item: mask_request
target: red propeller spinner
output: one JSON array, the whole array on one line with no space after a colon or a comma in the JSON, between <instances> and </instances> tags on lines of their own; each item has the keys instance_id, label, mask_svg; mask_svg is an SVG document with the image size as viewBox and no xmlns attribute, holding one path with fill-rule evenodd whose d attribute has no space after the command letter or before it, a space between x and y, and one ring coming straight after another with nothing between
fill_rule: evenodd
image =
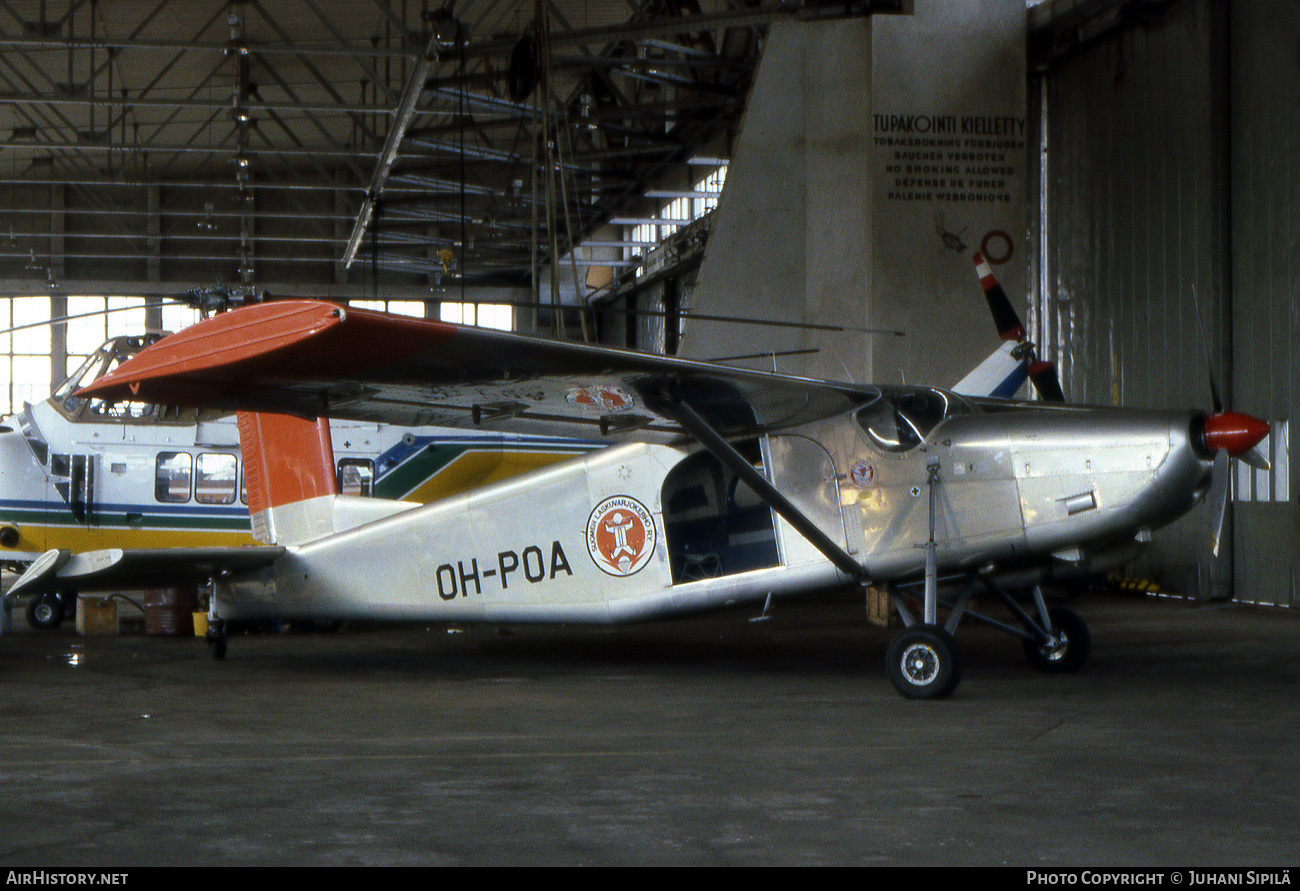
<instances>
[{"instance_id":1,"label":"red propeller spinner","mask_svg":"<svg viewBox=\"0 0 1300 891\"><path fill-rule=\"evenodd\" d=\"M1233 457L1241 456L1263 440L1270 432L1270 427L1266 422L1242 413L1231 411L1221 411L1204 418L1202 429L1202 443L1207 454L1212 455L1221 450L1225 450Z\"/></svg>"}]
</instances>

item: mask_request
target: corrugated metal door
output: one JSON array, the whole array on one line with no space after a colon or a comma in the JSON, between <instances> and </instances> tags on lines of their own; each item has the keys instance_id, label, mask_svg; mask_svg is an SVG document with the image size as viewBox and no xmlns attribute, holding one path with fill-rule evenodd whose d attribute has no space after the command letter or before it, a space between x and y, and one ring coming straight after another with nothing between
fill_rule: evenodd
<instances>
[{"instance_id":1,"label":"corrugated metal door","mask_svg":"<svg viewBox=\"0 0 1300 891\"><path fill-rule=\"evenodd\" d=\"M1129 26L1052 65L1039 84L1044 126L1035 304L1039 343L1059 365L1068 399L1097 404L1210 407L1209 365L1230 405L1282 423L1295 414L1300 273L1300 76L1295 57L1300 10L1284 0L1230 4L1219 0L1186 0L1161 6L1158 17ZM1271 442L1276 466L1271 473L1240 472L1232 534L1219 561L1209 555L1207 510L1203 508L1159 533L1136 570L1181 593L1290 604L1300 532L1290 481L1289 425L1281 423Z\"/></svg>"}]
</instances>

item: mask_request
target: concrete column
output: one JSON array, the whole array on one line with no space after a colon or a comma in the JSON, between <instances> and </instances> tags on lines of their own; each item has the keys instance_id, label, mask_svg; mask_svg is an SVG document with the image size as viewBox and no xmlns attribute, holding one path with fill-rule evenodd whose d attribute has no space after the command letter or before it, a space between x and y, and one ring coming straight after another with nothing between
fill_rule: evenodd
<instances>
[{"instance_id":1,"label":"concrete column","mask_svg":"<svg viewBox=\"0 0 1300 891\"><path fill-rule=\"evenodd\" d=\"M712 234L688 310L723 316L845 326L869 327L872 268L870 263L871 199L870 154L871 20L860 19L834 22L776 24L770 29ZM697 359L770 351L817 350L812 354L756 360L753 365L817 377L861 381L870 379L872 347L870 336L686 319L679 354Z\"/></svg>"}]
</instances>

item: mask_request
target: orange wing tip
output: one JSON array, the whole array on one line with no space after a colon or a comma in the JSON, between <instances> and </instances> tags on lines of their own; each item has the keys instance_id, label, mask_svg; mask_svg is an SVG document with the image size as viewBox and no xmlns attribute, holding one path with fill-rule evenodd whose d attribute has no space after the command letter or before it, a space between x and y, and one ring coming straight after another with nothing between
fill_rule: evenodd
<instances>
[{"instance_id":1,"label":"orange wing tip","mask_svg":"<svg viewBox=\"0 0 1300 891\"><path fill-rule=\"evenodd\" d=\"M136 357L79 391L79 395L107 398L122 397L125 389L138 396L141 383L161 378L191 375L260 358L309 339L343 322L347 314L341 306L317 301L280 301L247 307L221 314L185 329L140 352Z\"/></svg>"},{"instance_id":2,"label":"orange wing tip","mask_svg":"<svg viewBox=\"0 0 1300 891\"><path fill-rule=\"evenodd\" d=\"M231 398L241 391L256 390L285 381L360 379L416 356L432 352L457 335L458 326L445 322L344 307L323 300L282 300L239 308L199 323L158 342L95 383L81 389L78 394L113 401L134 399L181 406L200 407Z\"/></svg>"}]
</instances>

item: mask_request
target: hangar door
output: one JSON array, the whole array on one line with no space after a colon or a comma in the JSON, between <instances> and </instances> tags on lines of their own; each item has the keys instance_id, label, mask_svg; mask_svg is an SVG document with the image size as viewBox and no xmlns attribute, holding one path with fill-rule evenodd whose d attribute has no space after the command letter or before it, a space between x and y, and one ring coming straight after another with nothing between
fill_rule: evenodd
<instances>
[{"instance_id":1,"label":"hangar door","mask_svg":"<svg viewBox=\"0 0 1300 891\"><path fill-rule=\"evenodd\" d=\"M1229 537L1218 560L1211 558L1205 506L1155 536L1149 551L1131 571L1180 594L1294 605L1300 544L1290 433L1300 390L1300 262L1300 106L1291 99L1300 91L1300 70L1294 65L1294 34L1300 33L1300 6L1283 0L1228 4L1219 0L1185 0L1158 5L1150 19L1126 24L1122 17L1089 46L1031 60L1039 122L1038 184L1031 320L1044 353L1059 364L1067 399L1096 404L1211 408L1210 366L1226 405L1272 421L1269 472L1238 467ZM1050 24L1031 22L1032 45L1045 46Z\"/></svg>"}]
</instances>

